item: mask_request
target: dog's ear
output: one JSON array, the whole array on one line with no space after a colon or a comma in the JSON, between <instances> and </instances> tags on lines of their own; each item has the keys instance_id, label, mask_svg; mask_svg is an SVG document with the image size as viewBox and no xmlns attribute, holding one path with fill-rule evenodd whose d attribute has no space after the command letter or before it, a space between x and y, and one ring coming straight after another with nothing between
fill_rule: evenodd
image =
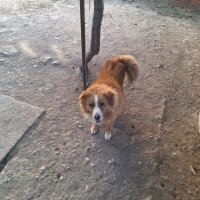
<instances>
[{"instance_id":1,"label":"dog's ear","mask_svg":"<svg viewBox=\"0 0 200 200\"><path fill-rule=\"evenodd\" d=\"M90 93L88 91L84 91L84 93L83 91L79 97L78 105L79 104L83 104L88 97L89 97Z\"/></svg>"},{"instance_id":2,"label":"dog's ear","mask_svg":"<svg viewBox=\"0 0 200 200\"><path fill-rule=\"evenodd\" d=\"M114 101L115 95L113 92L109 91L110 92L107 92L104 94L108 103L110 104L108 105L112 105L110 106L114 105Z\"/></svg>"}]
</instances>

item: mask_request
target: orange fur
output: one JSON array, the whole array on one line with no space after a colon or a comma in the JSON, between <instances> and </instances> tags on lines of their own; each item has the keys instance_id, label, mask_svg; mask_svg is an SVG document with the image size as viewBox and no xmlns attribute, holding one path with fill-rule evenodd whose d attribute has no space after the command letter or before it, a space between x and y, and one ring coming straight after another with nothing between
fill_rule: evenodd
<instances>
[{"instance_id":1,"label":"orange fur","mask_svg":"<svg viewBox=\"0 0 200 200\"><path fill-rule=\"evenodd\" d=\"M113 124L115 120L122 110L123 106L124 99L123 86L125 75L127 75L130 83L131 83L137 78L138 74L139 66L136 60L133 56L127 55L120 55L112 58L105 62L96 81L89 87L86 91L82 92L79 98L79 102L80 108L83 113L89 117L92 117L92 113L94 108L94 96L98 96L98 103L101 110L103 114L103 124L107 135L109 133L111 138L111 129ZM91 131L97 131L97 125L94 121Z\"/></svg>"}]
</instances>

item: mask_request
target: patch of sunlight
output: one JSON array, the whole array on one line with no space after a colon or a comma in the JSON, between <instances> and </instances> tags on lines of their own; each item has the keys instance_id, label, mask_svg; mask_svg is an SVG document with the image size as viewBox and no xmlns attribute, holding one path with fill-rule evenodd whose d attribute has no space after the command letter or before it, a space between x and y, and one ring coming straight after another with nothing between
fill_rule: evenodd
<instances>
[{"instance_id":1,"label":"patch of sunlight","mask_svg":"<svg viewBox=\"0 0 200 200\"><path fill-rule=\"evenodd\" d=\"M51 46L52 50L54 51L59 59L64 59L65 57L64 52L57 46L59 45L54 44L52 45Z\"/></svg>"},{"instance_id":2,"label":"patch of sunlight","mask_svg":"<svg viewBox=\"0 0 200 200\"><path fill-rule=\"evenodd\" d=\"M20 41L19 46L19 47L24 53L32 58L36 58L37 57L37 53L31 48L27 41Z\"/></svg>"}]
</instances>

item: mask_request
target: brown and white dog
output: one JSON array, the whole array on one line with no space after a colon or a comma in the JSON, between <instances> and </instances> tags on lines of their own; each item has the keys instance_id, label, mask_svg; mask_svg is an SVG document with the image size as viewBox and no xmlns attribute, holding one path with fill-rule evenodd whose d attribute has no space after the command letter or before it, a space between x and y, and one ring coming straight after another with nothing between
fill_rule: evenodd
<instances>
[{"instance_id":1,"label":"brown and white dog","mask_svg":"<svg viewBox=\"0 0 200 200\"><path fill-rule=\"evenodd\" d=\"M136 79L138 74L139 66L136 60L133 56L129 55L120 55L112 58L106 61L102 68L98 78L88 89L81 93L79 97L79 102L80 108L82 112L86 117L91 119L93 124L91 128L91 134L96 134L98 130L98 125L103 125L105 129L105 139L110 141L111 135L111 129L114 122L122 110L124 101L123 84L126 73L129 81L131 83Z\"/></svg>"}]
</instances>

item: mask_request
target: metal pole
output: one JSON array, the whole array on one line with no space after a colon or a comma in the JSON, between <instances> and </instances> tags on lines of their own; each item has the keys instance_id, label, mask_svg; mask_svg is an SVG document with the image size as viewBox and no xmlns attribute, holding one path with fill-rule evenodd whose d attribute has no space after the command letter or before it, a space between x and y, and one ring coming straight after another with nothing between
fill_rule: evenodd
<instances>
[{"instance_id":1,"label":"metal pole","mask_svg":"<svg viewBox=\"0 0 200 200\"><path fill-rule=\"evenodd\" d=\"M85 10L84 5L85 7L85 2L84 0L80 0L80 14L81 30L81 38L82 54L82 66L83 82L83 90L87 89L86 88L86 80L87 82L86 78L87 74L86 76L87 71L86 60L86 55L85 51L86 53L85 37Z\"/></svg>"}]
</instances>

